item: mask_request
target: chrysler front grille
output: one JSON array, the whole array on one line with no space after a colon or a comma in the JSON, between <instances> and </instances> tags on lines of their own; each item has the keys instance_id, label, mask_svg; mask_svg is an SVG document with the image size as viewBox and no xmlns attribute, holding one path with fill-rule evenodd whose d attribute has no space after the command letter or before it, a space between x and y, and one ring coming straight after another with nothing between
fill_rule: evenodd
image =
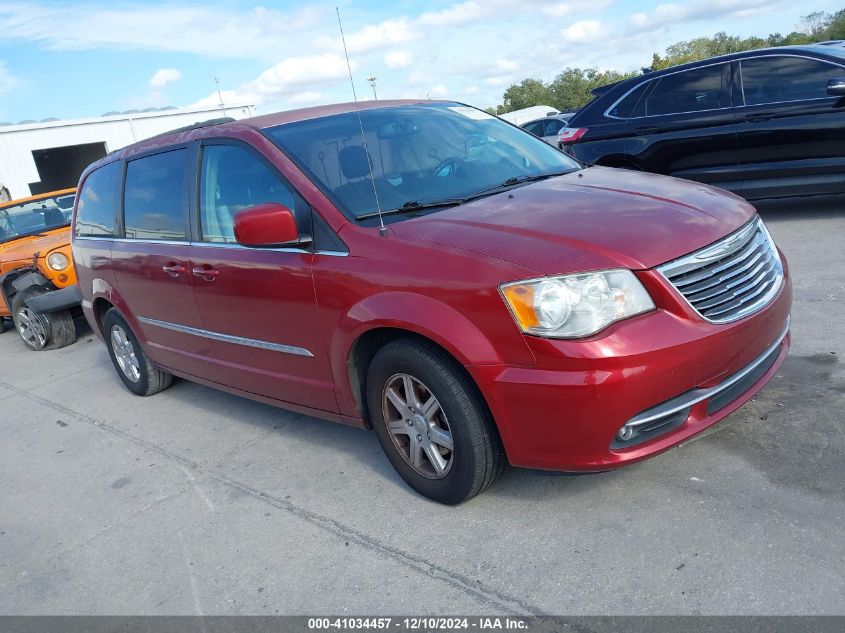
<instances>
[{"instance_id":1,"label":"chrysler front grille","mask_svg":"<svg viewBox=\"0 0 845 633\"><path fill-rule=\"evenodd\" d=\"M702 318L713 323L728 323L742 318L760 310L776 296L783 282L783 266L773 241L759 216L749 223L717 243L661 266L657 269L675 288Z\"/></svg>"}]
</instances>

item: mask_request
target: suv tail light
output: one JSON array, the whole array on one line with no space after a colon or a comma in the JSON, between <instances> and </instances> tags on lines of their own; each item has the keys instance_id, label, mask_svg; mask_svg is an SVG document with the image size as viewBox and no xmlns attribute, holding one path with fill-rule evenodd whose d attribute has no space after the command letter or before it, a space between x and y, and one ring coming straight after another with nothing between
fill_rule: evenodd
<instances>
[{"instance_id":1,"label":"suv tail light","mask_svg":"<svg viewBox=\"0 0 845 633\"><path fill-rule=\"evenodd\" d=\"M563 127L558 134L558 145L566 145L578 142L588 130L588 128L577 128Z\"/></svg>"}]
</instances>

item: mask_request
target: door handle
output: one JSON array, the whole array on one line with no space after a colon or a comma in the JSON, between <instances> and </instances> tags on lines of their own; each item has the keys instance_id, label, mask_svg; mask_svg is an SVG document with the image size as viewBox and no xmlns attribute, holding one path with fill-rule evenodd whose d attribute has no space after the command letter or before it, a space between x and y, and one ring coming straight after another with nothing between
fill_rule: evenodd
<instances>
[{"instance_id":1,"label":"door handle","mask_svg":"<svg viewBox=\"0 0 845 633\"><path fill-rule=\"evenodd\" d=\"M177 277L181 274L186 272L185 266L174 262L169 262L168 264L162 267L162 270L169 275L173 277Z\"/></svg>"},{"instance_id":2,"label":"door handle","mask_svg":"<svg viewBox=\"0 0 845 633\"><path fill-rule=\"evenodd\" d=\"M764 113L758 113L750 114L745 116L745 121L750 122L758 122L770 120L774 117L774 113L768 112Z\"/></svg>"},{"instance_id":3,"label":"door handle","mask_svg":"<svg viewBox=\"0 0 845 633\"><path fill-rule=\"evenodd\" d=\"M219 274L218 270L206 264L199 267L192 268L192 274L196 277L202 278L207 281L213 281Z\"/></svg>"}]
</instances>

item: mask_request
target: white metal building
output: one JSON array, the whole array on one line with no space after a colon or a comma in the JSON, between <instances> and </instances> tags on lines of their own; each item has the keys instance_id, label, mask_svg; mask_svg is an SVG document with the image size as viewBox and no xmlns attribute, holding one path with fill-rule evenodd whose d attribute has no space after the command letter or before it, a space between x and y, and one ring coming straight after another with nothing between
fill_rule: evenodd
<instances>
[{"instance_id":1,"label":"white metal building","mask_svg":"<svg viewBox=\"0 0 845 633\"><path fill-rule=\"evenodd\" d=\"M81 173L87 165L114 150L161 133L198 122L226 116L239 119L255 115L253 105L184 108L170 108L109 114L100 117L68 120L46 120L39 122L24 122L16 124L0 124L0 191L4 186L14 199L58 189L76 186Z\"/></svg>"}]
</instances>

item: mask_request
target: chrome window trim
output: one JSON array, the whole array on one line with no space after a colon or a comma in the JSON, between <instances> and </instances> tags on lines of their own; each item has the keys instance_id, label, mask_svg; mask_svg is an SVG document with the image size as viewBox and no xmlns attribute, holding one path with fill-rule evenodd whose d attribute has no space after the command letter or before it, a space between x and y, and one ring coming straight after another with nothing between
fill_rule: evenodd
<instances>
[{"instance_id":1,"label":"chrome window trim","mask_svg":"<svg viewBox=\"0 0 845 633\"><path fill-rule=\"evenodd\" d=\"M310 250L288 247L271 248L267 247L258 247L260 248L248 247L234 243L202 242L173 241L167 240L157 240L138 238L120 238L108 236L74 236L74 240L86 240L107 241L127 243L137 243L141 242L145 243L179 245L182 246L209 246L215 248L220 248L224 247L233 248L240 250L274 252L284 252L304 254L312 254L337 257L345 257L349 256L349 252L318 250L314 251Z\"/></svg>"},{"instance_id":2,"label":"chrome window trim","mask_svg":"<svg viewBox=\"0 0 845 633\"><path fill-rule=\"evenodd\" d=\"M630 419L624 426L636 427L644 425L661 418L670 416L694 405L718 395L731 387L752 372L772 354L782 344L790 329L791 317L788 315L784 330L770 346L752 362L717 385L709 388L696 389L676 397L666 403L672 405L665 409L660 409L660 405Z\"/></svg>"},{"instance_id":3,"label":"chrome window trim","mask_svg":"<svg viewBox=\"0 0 845 633\"><path fill-rule=\"evenodd\" d=\"M300 356L313 357L313 353L305 348L260 340L225 334L168 322L146 317L138 317L139 322L178 332L224 342Z\"/></svg>"},{"instance_id":4,"label":"chrome window trim","mask_svg":"<svg viewBox=\"0 0 845 633\"><path fill-rule=\"evenodd\" d=\"M784 277L783 263L776 245L760 216L756 217L736 231L717 242L657 267L657 271L669 285L700 318L706 322L719 325L731 323L741 319L762 309L770 303L782 288ZM727 319L711 319L703 315L672 282L669 278L674 274L679 274L706 265L707 260L717 260L726 254L740 250L744 245L736 247L737 243L741 242L750 235L752 240L758 229L762 231L774 257L775 264L775 283L759 300L734 313Z\"/></svg>"},{"instance_id":5,"label":"chrome window trim","mask_svg":"<svg viewBox=\"0 0 845 633\"><path fill-rule=\"evenodd\" d=\"M190 246L218 248L230 248L238 250L251 251L276 252L280 252L304 254L314 254L330 256L344 257L350 254L346 252L336 251L312 250L304 249L293 247L248 247L237 243L221 242L212 242L196 241L190 243Z\"/></svg>"},{"instance_id":6,"label":"chrome window trim","mask_svg":"<svg viewBox=\"0 0 845 633\"><path fill-rule=\"evenodd\" d=\"M745 60L776 57L792 57L825 63L845 69L845 65L830 60L804 55L784 53L776 53L778 54L749 56L732 60L716 62L692 68L663 74L658 77L652 77L638 83L620 97L604 111L603 116L607 118L624 121L638 119L653 118L652 116L626 117L616 117L608 113L632 92L644 84L672 75L717 65L739 62L741 71L741 62ZM703 112L713 112L730 109L731 107L721 108L673 113L669 115L653 115L656 116L670 116ZM772 102L767 104L753 104L756 105L772 105L780 103L794 103L800 101L810 101L827 99L831 97L822 97L811 99L805 99L793 101ZM738 107L745 107L744 92L744 86L740 86L743 93L743 106Z\"/></svg>"}]
</instances>

